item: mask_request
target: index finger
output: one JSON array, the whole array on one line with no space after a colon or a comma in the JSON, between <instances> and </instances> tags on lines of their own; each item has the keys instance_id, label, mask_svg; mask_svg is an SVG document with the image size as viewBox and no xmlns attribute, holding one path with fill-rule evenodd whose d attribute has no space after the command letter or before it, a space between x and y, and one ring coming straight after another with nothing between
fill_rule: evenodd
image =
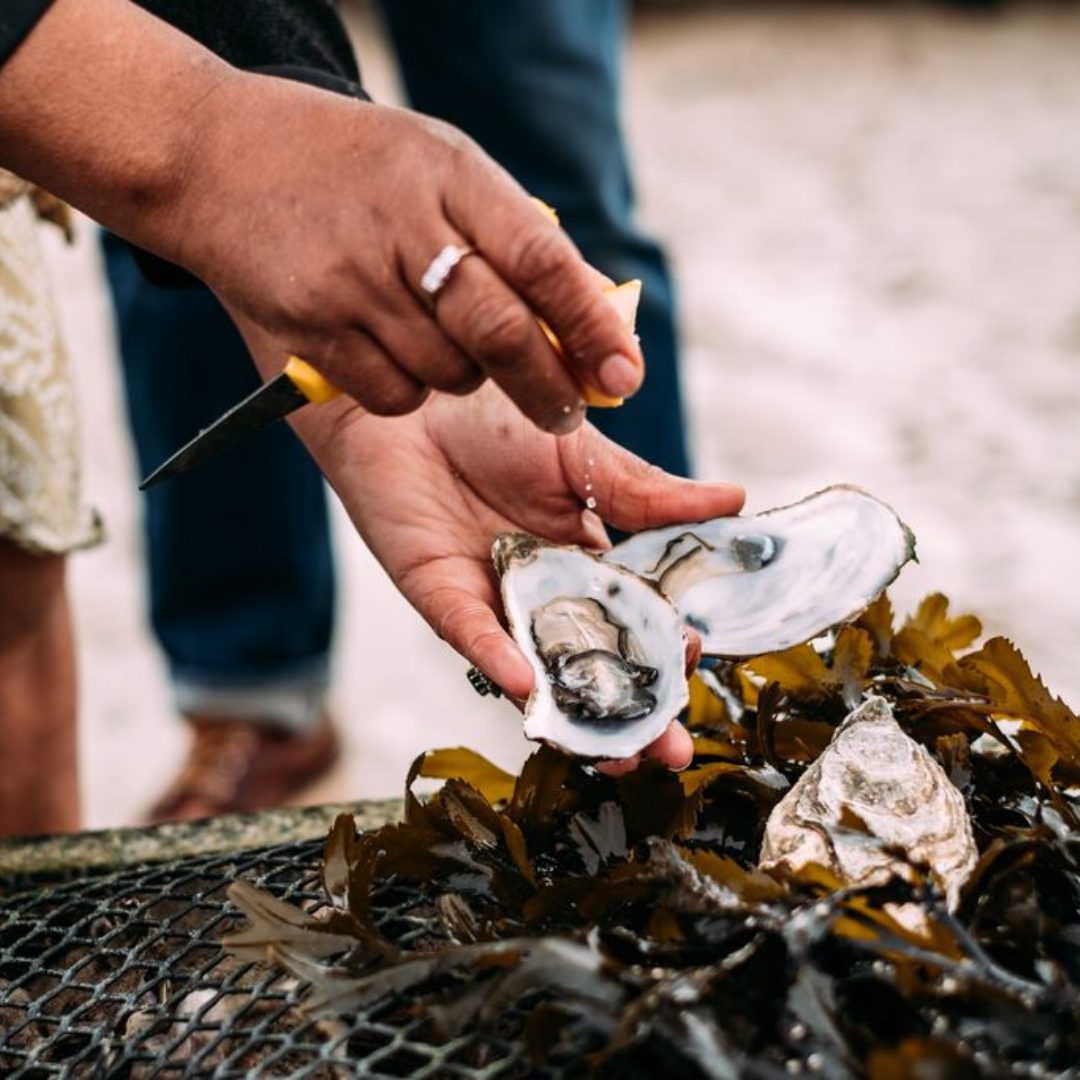
<instances>
[{"instance_id":1,"label":"index finger","mask_svg":"<svg viewBox=\"0 0 1080 1080\"><path fill-rule=\"evenodd\" d=\"M503 170L493 165L478 170L477 182L452 186L447 196L447 213L455 225L483 254L485 260L551 329L560 343L566 364L579 381L611 398L627 398L637 391L644 376L644 363L636 339L604 295L604 279L586 263L565 233L542 211Z\"/></svg>"},{"instance_id":2,"label":"index finger","mask_svg":"<svg viewBox=\"0 0 1080 1080\"><path fill-rule=\"evenodd\" d=\"M532 690L534 674L531 666L516 643L500 623L488 599L480 596L469 588L458 585L446 584L411 599L439 636L477 667L511 698L526 699Z\"/></svg>"}]
</instances>

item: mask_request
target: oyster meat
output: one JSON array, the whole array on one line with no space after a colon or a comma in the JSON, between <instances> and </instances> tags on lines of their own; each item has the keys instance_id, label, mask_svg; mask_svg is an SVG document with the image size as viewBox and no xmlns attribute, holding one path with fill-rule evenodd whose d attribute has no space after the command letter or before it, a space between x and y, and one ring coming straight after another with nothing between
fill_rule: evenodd
<instances>
[{"instance_id":1,"label":"oyster meat","mask_svg":"<svg viewBox=\"0 0 1080 1080\"><path fill-rule=\"evenodd\" d=\"M594 758L622 758L634 755L658 737L688 703L688 687L684 669L685 637L678 614L652 583L578 548L553 546L528 535L504 534L496 539L492 556L501 578L502 595L511 632L537 674L534 689L525 709L525 734L574 754Z\"/></svg>"},{"instance_id":2,"label":"oyster meat","mask_svg":"<svg viewBox=\"0 0 1080 1080\"><path fill-rule=\"evenodd\" d=\"M880 884L895 875L907 877L907 865L887 849L901 849L912 863L928 865L945 895L950 909L956 908L961 887L977 863L978 854L963 797L929 753L899 727L886 700L873 696L843 721L825 750L774 808L767 821L760 859L761 868L785 868L790 872L814 862L830 869L847 884ZM839 827L843 810L852 811L866 825L867 833ZM922 916L904 911L911 905L902 905L892 913L910 926L918 927Z\"/></svg>"},{"instance_id":3,"label":"oyster meat","mask_svg":"<svg viewBox=\"0 0 1080 1080\"><path fill-rule=\"evenodd\" d=\"M781 650L809 640L832 627L856 617L883 592L914 553L914 536L890 507L857 488L837 484L795 504L750 517L724 517L692 525L679 525L637 533L602 556L655 581L684 617L685 622L701 635L705 656L740 658Z\"/></svg>"}]
</instances>

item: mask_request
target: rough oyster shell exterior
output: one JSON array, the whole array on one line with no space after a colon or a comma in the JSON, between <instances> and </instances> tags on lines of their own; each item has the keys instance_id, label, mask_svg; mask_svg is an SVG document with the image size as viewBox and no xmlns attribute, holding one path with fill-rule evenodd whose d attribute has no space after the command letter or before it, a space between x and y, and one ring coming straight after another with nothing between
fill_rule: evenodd
<instances>
[{"instance_id":1,"label":"rough oyster shell exterior","mask_svg":"<svg viewBox=\"0 0 1080 1080\"><path fill-rule=\"evenodd\" d=\"M813 862L826 867L848 884L879 884L896 875L908 877L906 864L885 849L901 849L912 863L928 865L952 908L958 904L960 889L977 862L978 854L963 797L929 753L899 727L886 700L874 696L844 719L825 751L811 764L768 817L760 860L762 869L786 869L789 873ZM843 810L852 811L865 824L869 834L839 827ZM895 913L909 926L919 926L921 917L900 911Z\"/></svg>"}]
</instances>

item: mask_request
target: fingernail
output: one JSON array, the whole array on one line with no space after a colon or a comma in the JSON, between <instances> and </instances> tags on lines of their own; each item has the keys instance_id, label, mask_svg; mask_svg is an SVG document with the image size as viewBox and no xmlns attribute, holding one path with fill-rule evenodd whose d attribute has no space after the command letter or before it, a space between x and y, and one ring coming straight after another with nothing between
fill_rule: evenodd
<instances>
[{"instance_id":1,"label":"fingernail","mask_svg":"<svg viewBox=\"0 0 1080 1080\"><path fill-rule=\"evenodd\" d=\"M601 390L612 397L621 398L630 396L638 389L642 376L641 366L624 355L616 354L604 360L599 367L598 374Z\"/></svg>"}]
</instances>

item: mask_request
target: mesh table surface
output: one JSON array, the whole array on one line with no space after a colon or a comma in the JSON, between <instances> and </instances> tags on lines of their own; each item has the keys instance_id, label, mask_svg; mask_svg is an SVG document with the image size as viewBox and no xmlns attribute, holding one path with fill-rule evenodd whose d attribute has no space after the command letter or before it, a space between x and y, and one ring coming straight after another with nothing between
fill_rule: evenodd
<instances>
[{"instance_id":1,"label":"mesh table surface","mask_svg":"<svg viewBox=\"0 0 1080 1080\"><path fill-rule=\"evenodd\" d=\"M340 1020L312 1021L298 1006L302 994L294 981L261 965L241 962L221 949L220 939L243 922L224 892L239 877L313 910L321 903L320 841L306 841L127 867L54 882L29 882L0 899L0 1074L24 1077L355 1076L538 1076L520 1044L522 1014L510 1009L497 1030L439 1041L422 1009L407 1000L388 999ZM436 932L419 894L399 884L384 885L374 897L382 933L405 946Z\"/></svg>"}]
</instances>

